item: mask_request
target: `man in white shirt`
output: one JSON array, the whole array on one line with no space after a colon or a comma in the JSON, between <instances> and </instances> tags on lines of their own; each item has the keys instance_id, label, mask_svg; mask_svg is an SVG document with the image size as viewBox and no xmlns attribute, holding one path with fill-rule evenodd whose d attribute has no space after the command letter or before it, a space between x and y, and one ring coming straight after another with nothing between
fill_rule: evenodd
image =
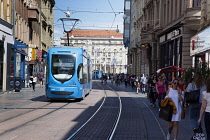
<instances>
[{"instance_id":1,"label":"man in white shirt","mask_svg":"<svg viewBox=\"0 0 210 140\"><path fill-rule=\"evenodd\" d=\"M142 93L145 94L146 88L147 79L144 75L143 73L142 76L140 80L141 84Z\"/></svg>"}]
</instances>

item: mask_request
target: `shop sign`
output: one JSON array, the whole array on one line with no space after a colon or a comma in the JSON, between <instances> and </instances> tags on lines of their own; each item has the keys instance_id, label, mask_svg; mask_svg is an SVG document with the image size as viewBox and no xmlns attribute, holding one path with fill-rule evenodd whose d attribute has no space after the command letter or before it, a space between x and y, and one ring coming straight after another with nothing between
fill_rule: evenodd
<instances>
[{"instance_id":1,"label":"shop sign","mask_svg":"<svg viewBox=\"0 0 210 140\"><path fill-rule=\"evenodd\" d=\"M152 35L150 34L144 34L142 35L141 36L141 40L142 42L140 43L144 44L152 41Z\"/></svg>"},{"instance_id":2,"label":"shop sign","mask_svg":"<svg viewBox=\"0 0 210 140\"><path fill-rule=\"evenodd\" d=\"M37 55L40 63L42 60L42 50L37 50Z\"/></svg>"},{"instance_id":3,"label":"shop sign","mask_svg":"<svg viewBox=\"0 0 210 140\"><path fill-rule=\"evenodd\" d=\"M196 54L200 55L198 54L203 53L209 50L210 50L210 27L207 28L203 31L199 33L192 37L191 36L190 51L190 56L196 55Z\"/></svg>"},{"instance_id":4,"label":"shop sign","mask_svg":"<svg viewBox=\"0 0 210 140\"><path fill-rule=\"evenodd\" d=\"M181 34L181 29L177 29L171 32L171 36L172 38L177 36Z\"/></svg>"},{"instance_id":5,"label":"shop sign","mask_svg":"<svg viewBox=\"0 0 210 140\"><path fill-rule=\"evenodd\" d=\"M162 35L159 39L160 44L161 43L166 41L165 36L164 34L163 37Z\"/></svg>"},{"instance_id":6,"label":"shop sign","mask_svg":"<svg viewBox=\"0 0 210 140\"><path fill-rule=\"evenodd\" d=\"M36 49L34 48L32 48L32 55L31 60L36 60Z\"/></svg>"}]
</instances>

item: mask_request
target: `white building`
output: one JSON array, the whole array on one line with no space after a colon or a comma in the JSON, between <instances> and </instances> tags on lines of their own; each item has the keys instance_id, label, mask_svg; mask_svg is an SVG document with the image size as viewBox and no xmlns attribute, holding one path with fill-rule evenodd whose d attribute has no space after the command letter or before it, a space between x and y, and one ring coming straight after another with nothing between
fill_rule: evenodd
<instances>
[{"instance_id":1,"label":"white building","mask_svg":"<svg viewBox=\"0 0 210 140\"><path fill-rule=\"evenodd\" d=\"M85 49L91 57L92 63L92 70L97 69L106 71L108 73L127 73L127 55L126 57L127 52L127 48L124 47L123 39L123 35L120 33L115 32L117 31L111 31L91 30L75 30L70 33L69 34L69 46L72 47L76 47ZM62 38L61 39L60 45L63 46L68 46L68 40L67 35Z\"/></svg>"}]
</instances>

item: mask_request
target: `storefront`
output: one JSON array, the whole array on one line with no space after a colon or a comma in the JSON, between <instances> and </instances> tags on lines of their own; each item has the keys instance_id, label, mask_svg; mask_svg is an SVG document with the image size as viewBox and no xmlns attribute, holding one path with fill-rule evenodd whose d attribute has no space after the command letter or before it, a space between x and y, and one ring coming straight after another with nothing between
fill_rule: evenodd
<instances>
[{"instance_id":1,"label":"storefront","mask_svg":"<svg viewBox=\"0 0 210 140\"><path fill-rule=\"evenodd\" d=\"M181 67L182 59L182 28L178 28L159 37L160 51L159 49L160 55L160 67L175 66Z\"/></svg>"},{"instance_id":2,"label":"storefront","mask_svg":"<svg viewBox=\"0 0 210 140\"><path fill-rule=\"evenodd\" d=\"M28 48L26 44L22 43L17 40L15 40L14 45L12 48L13 48L13 54L12 54L14 58L14 61L11 61L13 65L11 65L11 71L14 72L10 74L15 76L13 77L21 77L21 78L24 83L26 78L27 80L28 74L27 76L28 71L27 73L27 67L25 59L27 55L28 50L27 50Z\"/></svg>"},{"instance_id":3,"label":"storefront","mask_svg":"<svg viewBox=\"0 0 210 140\"><path fill-rule=\"evenodd\" d=\"M162 68L170 66L176 66L181 68L182 66L182 38L183 34L181 26L180 28L175 29L168 32L159 37L159 47L160 45L159 52L159 56L160 56L159 60L160 64L159 63L160 68ZM175 76L177 76L176 74Z\"/></svg>"},{"instance_id":4,"label":"storefront","mask_svg":"<svg viewBox=\"0 0 210 140\"><path fill-rule=\"evenodd\" d=\"M0 56L0 91L5 91L9 90L10 83L9 76L10 78L10 73L11 55L12 46L14 43L14 41L12 33L12 28L13 26L9 23L5 21L0 18L0 53L1 51Z\"/></svg>"},{"instance_id":5,"label":"storefront","mask_svg":"<svg viewBox=\"0 0 210 140\"><path fill-rule=\"evenodd\" d=\"M204 30L197 34L192 37L191 38L190 52L190 56L194 57L193 58L193 67L197 68L198 67L204 62L208 64L210 64L210 35L209 37L210 33L210 27L209 27L205 29Z\"/></svg>"}]
</instances>

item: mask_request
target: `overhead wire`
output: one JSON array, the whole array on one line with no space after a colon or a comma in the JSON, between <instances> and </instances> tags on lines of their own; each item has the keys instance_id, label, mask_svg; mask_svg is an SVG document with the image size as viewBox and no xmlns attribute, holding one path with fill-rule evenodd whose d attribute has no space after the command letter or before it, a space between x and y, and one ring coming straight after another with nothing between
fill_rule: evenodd
<instances>
[{"instance_id":1,"label":"overhead wire","mask_svg":"<svg viewBox=\"0 0 210 140\"><path fill-rule=\"evenodd\" d=\"M109 0L108 1L110 6L114 14L114 19L110 28L110 31L114 23L116 18L116 14Z\"/></svg>"}]
</instances>

